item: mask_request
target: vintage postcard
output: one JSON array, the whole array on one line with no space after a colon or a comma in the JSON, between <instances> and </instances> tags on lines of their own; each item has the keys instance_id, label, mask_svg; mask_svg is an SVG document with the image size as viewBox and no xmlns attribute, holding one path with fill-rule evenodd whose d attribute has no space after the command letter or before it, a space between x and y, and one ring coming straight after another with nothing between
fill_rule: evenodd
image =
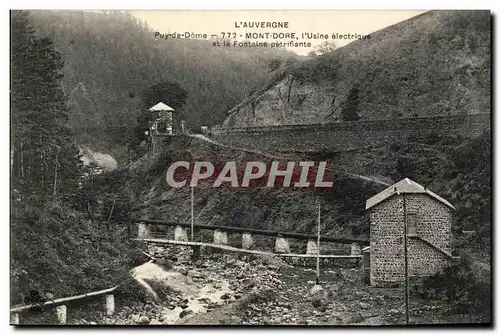
<instances>
[{"instance_id":1,"label":"vintage postcard","mask_svg":"<svg viewBox=\"0 0 500 335\"><path fill-rule=\"evenodd\" d=\"M10 155L11 186L10 191L10 321L13 326L49 325L138 325L147 326L196 325L339 326L488 325L492 324L491 237L491 147L491 12L486 10L373 11L203 10L97 11L79 10L11 10L10 15L11 132Z\"/></svg>"}]
</instances>

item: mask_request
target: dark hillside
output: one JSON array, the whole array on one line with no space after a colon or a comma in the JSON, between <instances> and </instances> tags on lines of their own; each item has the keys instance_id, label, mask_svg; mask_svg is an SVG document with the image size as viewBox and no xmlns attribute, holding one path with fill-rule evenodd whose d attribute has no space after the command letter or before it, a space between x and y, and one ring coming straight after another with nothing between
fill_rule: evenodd
<instances>
[{"instance_id":1,"label":"dark hillside","mask_svg":"<svg viewBox=\"0 0 500 335\"><path fill-rule=\"evenodd\" d=\"M345 106L356 106L357 118L374 119L440 115L486 113L490 112L490 11L431 11L373 33L371 39L356 41L334 51L290 66L284 66L274 73L282 72L274 80L265 85L263 89L231 110L222 126L239 127L261 125L297 124L327 122L345 119ZM349 101L348 96L356 97L356 101ZM358 89L356 96L352 94L354 88Z\"/></svg>"},{"instance_id":2,"label":"dark hillside","mask_svg":"<svg viewBox=\"0 0 500 335\"><path fill-rule=\"evenodd\" d=\"M69 98L69 121L80 141L98 150L113 149L118 145L124 145L132 134L128 131L113 131L115 126L134 127L142 107L139 95L142 90L164 81L176 82L189 92L184 112L188 127L193 128L206 124L211 125L222 122L229 109L246 98L252 90L264 84L269 72L267 64L271 58L294 57L294 53L278 49L236 48L226 49L213 47L211 41L182 39L156 39L152 30L128 13L111 11L104 13L76 11L32 11L30 19L38 35L49 37L54 43L55 48L61 53L64 63L62 87Z\"/></svg>"}]
</instances>

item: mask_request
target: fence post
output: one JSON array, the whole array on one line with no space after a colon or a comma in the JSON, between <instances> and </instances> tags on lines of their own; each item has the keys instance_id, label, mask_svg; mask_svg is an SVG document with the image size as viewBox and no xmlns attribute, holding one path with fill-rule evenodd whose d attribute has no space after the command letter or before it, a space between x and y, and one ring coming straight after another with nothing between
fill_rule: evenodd
<instances>
[{"instance_id":1,"label":"fence post","mask_svg":"<svg viewBox=\"0 0 500 335\"><path fill-rule=\"evenodd\" d=\"M361 251L361 247L359 243L352 243L351 246L351 255L355 256L353 255L360 256L362 254Z\"/></svg>"},{"instance_id":2,"label":"fence post","mask_svg":"<svg viewBox=\"0 0 500 335\"><path fill-rule=\"evenodd\" d=\"M56 313L58 320L60 324L66 324L67 318L67 309L66 305L60 305L56 307Z\"/></svg>"},{"instance_id":3,"label":"fence post","mask_svg":"<svg viewBox=\"0 0 500 335\"><path fill-rule=\"evenodd\" d=\"M316 255L318 251L317 252L318 248L316 241L315 241L311 239L309 241L308 239L306 254L311 255Z\"/></svg>"},{"instance_id":4,"label":"fence post","mask_svg":"<svg viewBox=\"0 0 500 335\"><path fill-rule=\"evenodd\" d=\"M246 232L242 234L242 248L245 249L252 249L252 248L254 244L253 238L251 234L251 233Z\"/></svg>"},{"instance_id":5,"label":"fence post","mask_svg":"<svg viewBox=\"0 0 500 335\"><path fill-rule=\"evenodd\" d=\"M182 241L187 242L188 240L186 229L185 229L180 226L176 226L174 233L174 240L177 241Z\"/></svg>"},{"instance_id":6,"label":"fence post","mask_svg":"<svg viewBox=\"0 0 500 335\"><path fill-rule=\"evenodd\" d=\"M290 253L290 247L288 242L285 238L280 235L278 235L276 239L275 246L275 252L277 253L281 253L285 254Z\"/></svg>"},{"instance_id":7,"label":"fence post","mask_svg":"<svg viewBox=\"0 0 500 335\"><path fill-rule=\"evenodd\" d=\"M113 294L109 294L105 296L106 306L106 313L108 316L112 316L114 314L115 310L115 301L114 296Z\"/></svg>"},{"instance_id":8,"label":"fence post","mask_svg":"<svg viewBox=\"0 0 500 335\"><path fill-rule=\"evenodd\" d=\"M149 237L149 231L148 226L144 223L139 223L138 226L138 238L141 239Z\"/></svg>"},{"instance_id":9,"label":"fence post","mask_svg":"<svg viewBox=\"0 0 500 335\"><path fill-rule=\"evenodd\" d=\"M12 313L11 316L11 325L19 325L19 314L17 313Z\"/></svg>"},{"instance_id":10,"label":"fence post","mask_svg":"<svg viewBox=\"0 0 500 335\"><path fill-rule=\"evenodd\" d=\"M219 245L227 245L228 243L227 233L218 229L214 231L213 239L213 243Z\"/></svg>"}]
</instances>

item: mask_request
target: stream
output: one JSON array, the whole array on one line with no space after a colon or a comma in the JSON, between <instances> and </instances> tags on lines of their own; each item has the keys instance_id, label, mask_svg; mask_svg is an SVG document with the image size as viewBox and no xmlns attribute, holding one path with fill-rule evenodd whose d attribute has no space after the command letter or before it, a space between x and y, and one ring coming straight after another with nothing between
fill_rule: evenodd
<instances>
[{"instance_id":1,"label":"stream","mask_svg":"<svg viewBox=\"0 0 500 335\"><path fill-rule=\"evenodd\" d=\"M193 271L189 276L177 271L166 270L154 263L148 262L131 270L132 277L154 298L158 300L158 293L153 289L149 283L155 282L155 287L158 285L175 293L180 302L176 305L162 306L156 318L151 320L150 324L174 324L185 315L199 313L206 313L211 307L225 304L230 296L235 293L230 287L230 283L226 280L217 280L217 283L196 283L195 280L201 277L201 273ZM134 321L141 323L139 319Z\"/></svg>"}]
</instances>

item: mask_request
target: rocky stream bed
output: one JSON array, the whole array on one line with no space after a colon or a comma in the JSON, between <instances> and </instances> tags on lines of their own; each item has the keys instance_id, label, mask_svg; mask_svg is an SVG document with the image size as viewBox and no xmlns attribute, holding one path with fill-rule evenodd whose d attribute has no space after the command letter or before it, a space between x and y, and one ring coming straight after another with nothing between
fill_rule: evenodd
<instances>
[{"instance_id":1,"label":"rocky stream bed","mask_svg":"<svg viewBox=\"0 0 500 335\"><path fill-rule=\"evenodd\" d=\"M101 303L97 301L95 305L87 304L78 309L68 309L68 324L97 325L101 324L116 325L228 324L235 325L405 325L404 289L400 288L386 289L374 288L364 283L362 269L358 263L348 267L331 266L322 268L319 286L315 282L315 271L310 267L306 267L274 257L251 255L213 253L204 254L199 260L192 259L190 250L171 246L167 247L150 245L147 251L157 260L140 265L131 272L136 281L136 289L143 290L143 298L135 299L125 296L116 296L116 311L113 316L106 316ZM443 318L445 309L413 298L410 323L433 323L468 322L459 316Z\"/></svg>"}]
</instances>

